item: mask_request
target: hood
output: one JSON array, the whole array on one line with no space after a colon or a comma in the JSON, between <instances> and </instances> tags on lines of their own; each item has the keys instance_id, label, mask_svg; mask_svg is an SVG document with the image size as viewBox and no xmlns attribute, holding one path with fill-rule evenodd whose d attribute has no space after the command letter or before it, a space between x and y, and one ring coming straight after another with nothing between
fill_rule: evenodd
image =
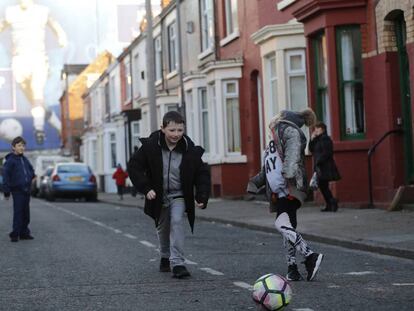
<instances>
[{"instance_id":1,"label":"hood","mask_svg":"<svg viewBox=\"0 0 414 311\"><path fill-rule=\"evenodd\" d=\"M4 159L9 160L13 158L17 158L23 156L21 155L17 155L13 152L11 152L4 157L6 158Z\"/></svg>"},{"instance_id":2,"label":"hood","mask_svg":"<svg viewBox=\"0 0 414 311\"><path fill-rule=\"evenodd\" d=\"M269 127L272 131L275 127L280 121L284 121L292 123L295 125L300 128L305 125L309 127L313 126L316 122L317 118L315 114L311 108L306 108L305 110L298 112L293 111L283 110L278 114L272 118L269 124Z\"/></svg>"}]
</instances>

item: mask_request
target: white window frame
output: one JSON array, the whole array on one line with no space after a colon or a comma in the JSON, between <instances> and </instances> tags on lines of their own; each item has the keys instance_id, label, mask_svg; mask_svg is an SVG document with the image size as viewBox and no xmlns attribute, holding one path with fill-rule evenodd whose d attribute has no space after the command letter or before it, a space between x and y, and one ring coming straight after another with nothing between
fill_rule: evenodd
<instances>
[{"instance_id":1,"label":"white window frame","mask_svg":"<svg viewBox=\"0 0 414 311\"><path fill-rule=\"evenodd\" d=\"M214 32L213 29L214 25L213 20L213 8L211 0L200 0L199 5L200 3L200 26L201 48L201 52L212 50L213 46L213 36Z\"/></svg>"},{"instance_id":2,"label":"white window frame","mask_svg":"<svg viewBox=\"0 0 414 311\"><path fill-rule=\"evenodd\" d=\"M136 146L140 147L141 144L139 138L140 140L141 134L141 121L133 121L130 123L131 129L131 143L133 148L136 144ZM138 131L135 131L135 126L139 127L138 128Z\"/></svg>"},{"instance_id":3,"label":"white window frame","mask_svg":"<svg viewBox=\"0 0 414 311\"><path fill-rule=\"evenodd\" d=\"M273 54L268 55L265 60L266 64L266 70L267 82L269 101L270 114L273 116L277 113L279 112L278 94L277 91L278 86L277 63L277 58L276 53L271 53ZM272 76L272 60L274 60L274 64L275 66L274 70L275 76ZM273 87L273 83L276 83L275 87Z\"/></svg>"},{"instance_id":4,"label":"white window frame","mask_svg":"<svg viewBox=\"0 0 414 311\"><path fill-rule=\"evenodd\" d=\"M162 80L162 48L161 35L159 35L154 39L155 55L155 79L156 83Z\"/></svg>"},{"instance_id":5,"label":"white window frame","mask_svg":"<svg viewBox=\"0 0 414 311\"><path fill-rule=\"evenodd\" d=\"M109 168L112 169L116 168L117 162L118 161L117 156L117 136L115 131L110 131L109 133L108 131L109 153ZM115 151L115 158L114 160L112 151L113 152L112 148L114 145Z\"/></svg>"},{"instance_id":6,"label":"white window frame","mask_svg":"<svg viewBox=\"0 0 414 311\"><path fill-rule=\"evenodd\" d=\"M171 73L177 70L177 36L176 31L177 33L176 21L171 22L167 27L168 41L168 65L169 73Z\"/></svg>"},{"instance_id":7,"label":"white window frame","mask_svg":"<svg viewBox=\"0 0 414 311\"><path fill-rule=\"evenodd\" d=\"M295 50L290 50L286 51L285 55L286 77L286 90L288 105L289 109L293 109L292 101L291 97L290 88L290 82L292 77L299 77L303 76L306 84L307 79L306 74L306 58L304 49L297 49ZM291 70L291 65L290 61L292 56L301 56L301 69L295 70ZM308 105L307 88L304 89L305 95L305 100L302 108L305 109Z\"/></svg>"},{"instance_id":8,"label":"white window frame","mask_svg":"<svg viewBox=\"0 0 414 311\"><path fill-rule=\"evenodd\" d=\"M225 0L225 8L226 28L226 36L228 36L239 31L238 18L237 13L238 11L237 0Z\"/></svg>"},{"instance_id":9,"label":"white window frame","mask_svg":"<svg viewBox=\"0 0 414 311\"><path fill-rule=\"evenodd\" d=\"M109 83L110 89L110 114L113 114L116 110L116 76L111 74Z\"/></svg>"},{"instance_id":10,"label":"white window frame","mask_svg":"<svg viewBox=\"0 0 414 311\"><path fill-rule=\"evenodd\" d=\"M208 98L207 88L205 87L201 87L197 89L197 94L199 106L199 122L200 144L205 150L205 154L209 154L211 150L211 143L210 118L210 112ZM207 114L207 124L204 124L203 114ZM203 102L203 92L205 95L205 102ZM204 129L207 125L207 131L205 132ZM207 137L206 138L203 133L207 133ZM205 104L204 109L203 107L203 103Z\"/></svg>"},{"instance_id":11,"label":"white window frame","mask_svg":"<svg viewBox=\"0 0 414 311\"><path fill-rule=\"evenodd\" d=\"M224 117L225 123L225 153L230 156L235 155L241 155L241 144L240 111L239 86L238 80L223 80L222 86L223 88L223 110L225 118ZM239 130L238 137L232 138L235 140L238 138L239 151L230 151L228 138L229 132L229 127L227 111L227 99L237 99L238 103L238 120L234 120L238 123L238 130ZM234 84L235 86L235 92L231 93L227 92L227 85ZM237 124L232 124L232 127L237 126Z\"/></svg>"},{"instance_id":12,"label":"white window frame","mask_svg":"<svg viewBox=\"0 0 414 311\"><path fill-rule=\"evenodd\" d=\"M132 85L131 66L130 68L131 64L129 60L124 62L124 67L125 73L124 71L125 87L125 98L124 105L129 104L129 103L131 100L131 95L132 91L131 90Z\"/></svg>"}]
</instances>

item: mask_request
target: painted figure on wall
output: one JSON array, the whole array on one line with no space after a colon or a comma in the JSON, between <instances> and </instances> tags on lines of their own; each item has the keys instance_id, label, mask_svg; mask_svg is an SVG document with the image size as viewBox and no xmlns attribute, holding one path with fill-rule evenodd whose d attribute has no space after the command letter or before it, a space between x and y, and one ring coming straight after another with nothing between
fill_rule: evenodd
<instances>
[{"instance_id":1,"label":"painted figure on wall","mask_svg":"<svg viewBox=\"0 0 414 311\"><path fill-rule=\"evenodd\" d=\"M12 69L14 78L30 103L31 107L31 114L33 118L34 133L37 144L42 145L45 138L45 120L60 133L61 129L61 122L58 116L52 111L47 108L44 97L45 87L48 78L49 68L45 38L47 25L53 31L57 38L59 45L64 48L67 44L67 37L63 29L58 22L51 17L48 7L36 4L31 0L20 0L18 5L10 6L6 8L4 19L0 19L0 32L9 27L11 28L12 42ZM7 139L4 133L0 131L0 138ZM7 121L9 119L4 119L2 123Z\"/></svg>"}]
</instances>

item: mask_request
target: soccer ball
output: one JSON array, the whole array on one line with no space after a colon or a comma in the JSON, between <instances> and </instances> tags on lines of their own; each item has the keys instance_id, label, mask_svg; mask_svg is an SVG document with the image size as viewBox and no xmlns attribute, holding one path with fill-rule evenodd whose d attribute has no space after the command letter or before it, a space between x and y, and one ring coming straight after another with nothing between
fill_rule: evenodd
<instances>
[{"instance_id":1,"label":"soccer ball","mask_svg":"<svg viewBox=\"0 0 414 311\"><path fill-rule=\"evenodd\" d=\"M23 128L19 121L13 118L8 118L0 122L0 139L3 139L8 141L12 141L15 137L20 136L21 136L23 132Z\"/></svg>"},{"instance_id":2,"label":"soccer ball","mask_svg":"<svg viewBox=\"0 0 414 311\"><path fill-rule=\"evenodd\" d=\"M257 279L254 284L252 297L254 301L262 307L262 309L270 311L281 310L290 303L292 292L291 288L287 280L283 277L279 275L273 274L267 274Z\"/></svg>"}]
</instances>

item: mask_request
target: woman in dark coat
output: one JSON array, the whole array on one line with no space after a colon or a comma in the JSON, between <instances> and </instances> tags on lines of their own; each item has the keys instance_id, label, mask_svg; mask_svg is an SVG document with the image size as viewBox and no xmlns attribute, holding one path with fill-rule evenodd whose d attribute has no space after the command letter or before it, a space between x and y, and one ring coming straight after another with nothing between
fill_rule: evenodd
<instances>
[{"instance_id":1,"label":"woman in dark coat","mask_svg":"<svg viewBox=\"0 0 414 311\"><path fill-rule=\"evenodd\" d=\"M338 208L337 200L334 198L329 188L329 182L338 180L341 178L335 163L333 156L333 144L331 139L326 132L326 124L320 122L315 125L314 131L312 134L312 138L309 144L309 149L312 153L314 158L314 171L317 175L318 183L319 188L327 205L321 211L325 212L330 211L336 212Z\"/></svg>"}]
</instances>

